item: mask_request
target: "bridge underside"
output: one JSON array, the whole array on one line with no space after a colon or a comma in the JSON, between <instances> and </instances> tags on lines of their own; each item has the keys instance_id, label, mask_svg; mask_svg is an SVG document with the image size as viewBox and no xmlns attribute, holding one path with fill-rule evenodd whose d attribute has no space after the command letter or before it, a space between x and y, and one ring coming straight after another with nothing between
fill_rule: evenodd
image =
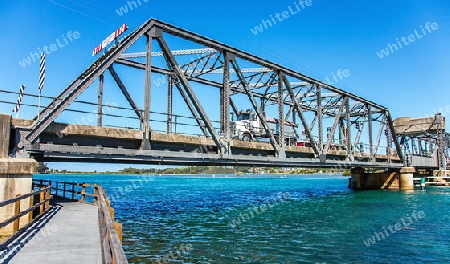
<instances>
[{"instance_id":1,"label":"bridge underside","mask_svg":"<svg viewBox=\"0 0 450 264\"><path fill-rule=\"evenodd\" d=\"M140 131L89 126L84 126L53 123L40 135L40 140L33 145L29 152L37 161L48 162L84 162L107 163L153 164L162 165L213 165L236 166L268 166L331 167L340 168L365 167L400 168L402 164L399 158L392 158L393 162L389 163L386 155L376 155L376 162L371 162L370 154L356 153L352 162L346 161L347 151L337 149L328 151L327 159L321 160L315 156L312 147L286 146L286 158L281 159L274 156L274 150L269 142L249 142L238 140L231 140L232 155L217 154L218 150L212 139L199 137L171 134L151 133L150 142L153 150L143 150L139 149L143 136ZM12 119L14 133L19 137L21 133L26 133L32 121Z\"/></svg>"}]
</instances>

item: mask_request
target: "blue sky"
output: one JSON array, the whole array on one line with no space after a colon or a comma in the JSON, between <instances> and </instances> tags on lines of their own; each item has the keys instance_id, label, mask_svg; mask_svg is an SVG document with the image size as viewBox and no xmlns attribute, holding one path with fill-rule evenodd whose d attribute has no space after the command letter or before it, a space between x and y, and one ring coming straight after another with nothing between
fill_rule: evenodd
<instances>
[{"instance_id":1,"label":"blue sky","mask_svg":"<svg viewBox=\"0 0 450 264\"><path fill-rule=\"evenodd\" d=\"M280 1L167 1L144 0L126 1L122 0L106 1L80 0L25 0L19 1L3 0L0 9L0 20L2 25L0 47L2 51L0 78L0 90L18 91L21 84L27 85L27 92L37 93L39 70L39 63L35 61L23 68L19 63L45 46L59 43L63 44L47 56L47 76L43 96L56 96L95 60L91 51L104 39L124 23L130 28L128 34L148 19L153 17L220 41L324 81L330 80L339 69L349 71L350 75L333 85L366 98L389 108L394 118L404 116L420 117L440 112L445 115L450 115L449 89L450 79L450 51L447 46L450 41L450 2L443 0L358 1L354 0L338 1L312 0L309 6L302 8L298 0ZM262 25L262 20L269 20L284 11L295 10L296 6L301 7L299 11L254 35L255 27ZM23 107L20 118L33 118L38 111L34 108ZM415 41L401 47L396 40L416 34ZM376 54L396 43L398 50L394 48L383 59ZM427 22L437 24L438 28L424 34L421 27L425 28ZM0 113L11 113L12 106L0 103ZM79 165L51 164L57 168L79 169ZM118 89L106 101L115 102ZM69 39L69 34L79 33L79 39ZM35 103L35 98L24 98L24 103ZM120 165L108 166L109 171L124 167ZM128 6L128 13L122 9Z\"/></svg>"}]
</instances>

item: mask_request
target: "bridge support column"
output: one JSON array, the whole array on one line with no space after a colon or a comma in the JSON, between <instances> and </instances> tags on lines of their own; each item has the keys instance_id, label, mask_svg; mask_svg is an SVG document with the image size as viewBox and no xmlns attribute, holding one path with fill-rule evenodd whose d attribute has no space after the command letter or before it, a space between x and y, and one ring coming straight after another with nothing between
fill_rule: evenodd
<instances>
[{"instance_id":1,"label":"bridge support column","mask_svg":"<svg viewBox=\"0 0 450 264\"><path fill-rule=\"evenodd\" d=\"M351 168L351 188L357 190L361 190L364 184L363 185L364 173L364 169L359 167L355 168Z\"/></svg>"},{"instance_id":2,"label":"bridge support column","mask_svg":"<svg viewBox=\"0 0 450 264\"><path fill-rule=\"evenodd\" d=\"M390 170L386 172L374 173L365 173L363 168L351 168L351 188L357 190L374 190L378 189L399 190L400 186L399 178L400 172L397 170ZM411 182L412 184L412 177Z\"/></svg>"},{"instance_id":3,"label":"bridge support column","mask_svg":"<svg viewBox=\"0 0 450 264\"><path fill-rule=\"evenodd\" d=\"M26 159L8 158L11 129L11 115L0 115L0 201L4 201L16 197L17 194L23 194L30 193L32 186L32 174L36 173L37 169L37 162L33 159ZM0 208L0 223L14 215L15 205L14 203ZM8 236L12 234L13 230L13 224L11 224L6 227L0 229L0 236ZM20 207L22 211L29 208L29 198L21 201ZM21 227L28 223L28 214L20 219L20 227Z\"/></svg>"},{"instance_id":4,"label":"bridge support column","mask_svg":"<svg viewBox=\"0 0 450 264\"><path fill-rule=\"evenodd\" d=\"M0 158L4 158L8 157L9 153L9 147L11 128L12 117L13 116L9 115L0 114Z\"/></svg>"},{"instance_id":5,"label":"bridge support column","mask_svg":"<svg viewBox=\"0 0 450 264\"><path fill-rule=\"evenodd\" d=\"M14 198L19 194L26 194L31 192L32 188L32 174L37 173L37 162L33 159L0 158L0 201L3 201ZM14 203L0 208L0 223L14 215L15 205ZM1 229L0 230L0 236L8 236L12 234L13 230L13 225L11 224L6 227ZM22 211L29 208L29 198L21 201L20 207ZM20 219L20 227L21 227L28 223L28 215L26 215Z\"/></svg>"},{"instance_id":6,"label":"bridge support column","mask_svg":"<svg viewBox=\"0 0 450 264\"><path fill-rule=\"evenodd\" d=\"M400 171L400 190L414 190L413 180L414 174L416 171L414 167L403 167Z\"/></svg>"}]
</instances>

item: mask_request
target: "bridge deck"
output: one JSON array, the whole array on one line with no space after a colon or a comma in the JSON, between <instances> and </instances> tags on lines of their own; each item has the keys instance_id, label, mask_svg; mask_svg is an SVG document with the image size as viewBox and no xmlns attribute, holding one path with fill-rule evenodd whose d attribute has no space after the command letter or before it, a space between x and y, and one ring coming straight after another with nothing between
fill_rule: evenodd
<instances>
[{"instance_id":1,"label":"bridge deck","mask_svg":"<svg viewBox=\"0 0 450 264\"><path fill-rule=\"evenodd\" d=\"M98 222L98 212L96 206L80 203L63 201L59 200L54 202L51 212L41 219L31 228L23 234L11 245L7 251L3 252L3 257L0 256L0 262L16 264L36 263L57 264L65 263L69 264L82 263L102 263L101 247Z\"/></svg>"}]
</instances>

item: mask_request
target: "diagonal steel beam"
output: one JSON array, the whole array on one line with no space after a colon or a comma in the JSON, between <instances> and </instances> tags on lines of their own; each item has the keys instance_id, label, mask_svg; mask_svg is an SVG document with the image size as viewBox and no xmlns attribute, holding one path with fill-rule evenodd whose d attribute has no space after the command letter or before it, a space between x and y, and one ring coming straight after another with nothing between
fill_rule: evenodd
<instances>
[{"instance_id":1,"label":"diagonal steel beam","mask_svg":"<svg viewBox=\"0 0 450 264\"><path fill-rule=\"evenodd\" d=\"M235 115L237 115L239 111L238 110L238 109L235 104L231 98L230 96L230 105L232 108Z\"/></svg>"},{"instance_id":2,"label":"diagonal steel beam","mask_svg":"<svg viewBox=\"0 0 450 264\"><path fill-rule=\"evenodd\" d=\"M270 142L273 147L275 151L276 156L279 156L280 152L280 147L276 141L274 136L268 125L267 121L263 113L260 108L259 108L252 91L248 86L248 84L245 78L245 77L241 71L239 66L235 58L234 58L230 60L230 61L233 67L236 72L241 83L244 88L245 92L250 100L251 103L262 124L265 131L267 135L269 135Z\"/></svg>"},{"instance_id":3,"label":"diagonal steel beam","mask_svg":"<svg viewBox=\"0 0 450 264\"><path fill-rule=\"evenodd\" d=\"M335 118L334 123L331 130L330 134L327 140L327 142L324 148L324 152L327 153L331 145L332 139L334 136L336 128L338 125L340 121L340 119L344 109L345 104L346 105L348 98L344 98L343 102L342 102L337 115Z\"/></svg>"},{"instance_id":4,"label":"diagonal steel beam","mask_svg":"<svg viewBox=\"0 0 450 264\"><path fill-rule=\"evenodd\" d=\"M174 84L185 102L188 108L191 112L193 116L203 133L205 137L209 137L208 131L207 130L202 122L202 120L199 116L195 109L195 108L192 104L181 85L180 82L174 82Z\"/></svg>"},{"instance_id":5,"label":"diagonal steel beam","mask_svg":"<svg viewBox=\"0 0 450 264\"><path fill-rule=\"evenodd\" d=\"M309 140L316 155L319 155L320 153L311 131L307 123L307 121L304 115L303 116L303 111L295 97L295 95L286 76L283 73L282 76L284 80L286 89L289 93L292 101L294 104L295 109L301 121L306 133Z\"/></svg>"},{"instance_id":6,"label":"diagonal steel beam","mask_svg":"<svg viewBox=\"0 0 450 264\"><path fill-rule=\"evenodd\" d=\"M367 117L367 111L364 111L364 115L362 117L361 125L359 125L359 127L358 131L356 135L355 142L355 146L360 143L361 136L364 129L366 117ZM358 120L357 122L359 122Z\"/></svg>"},{"instance_id":7,"label":"diagonal steel beam","mask_svg":"<svg viewBox=\"0 0 450 264\"><path fill-rule=\"evenodd\" d=\"M382 121L380 123L380 128L378 132L377 137L374 148L374 157L372 158L375 158L376 152L377 154L381 142L381 138L383 131L385 127L386 117L384 116Z\"/></svg>"},{"instance_id":8,"label":"diagonal steel beam","mask_svg":"<svg viewBox=\"0 0 450 264\"><path fill-rule=\"evenodd\" d=\"M142 123L144 119L142 115L141 111L129 93L126 87L123 83L122 81L113 67L114 66L112 66L108 68L108 69L114 80L119 87L121 91L140 120L141 120Z\"/></svg>"},{"instance_id":9,"label":"diagonal steel beam","mask_svg":"<svg viewBox=\"0 0 450 264\"><path fill-rule=\"evenodd\" d=\"M385 113L387 119L387 123L389 128L392 139L394 142L396 147L397 153L400 159L404 164L405 161L404 156L399 142L396 130L395 129L393 123L391 115L390 117L390 113L387 109ZM391 147L389 146L388 146L389 148Z\"/></svg>"},{"instance_id":10,"label":"diagonal steel beam","mask_svg":"<svg viewBox=\"0 0 450 264\"><path fill-rule=\"evenodd\" d=\"M208 131L211 135L213 140L218 148L219 152L222 148L222 144L216 132L213 127L212 123L209 119L207 115L191 87L186 77L171 52L166 42L162 37L158 37L157 40L163 52L165 59L169 62L175 73L177 77L183 85L185 91L186 91L187 95L191 100L195 108L202 119Z\"/></svg>"}]
</instances>

